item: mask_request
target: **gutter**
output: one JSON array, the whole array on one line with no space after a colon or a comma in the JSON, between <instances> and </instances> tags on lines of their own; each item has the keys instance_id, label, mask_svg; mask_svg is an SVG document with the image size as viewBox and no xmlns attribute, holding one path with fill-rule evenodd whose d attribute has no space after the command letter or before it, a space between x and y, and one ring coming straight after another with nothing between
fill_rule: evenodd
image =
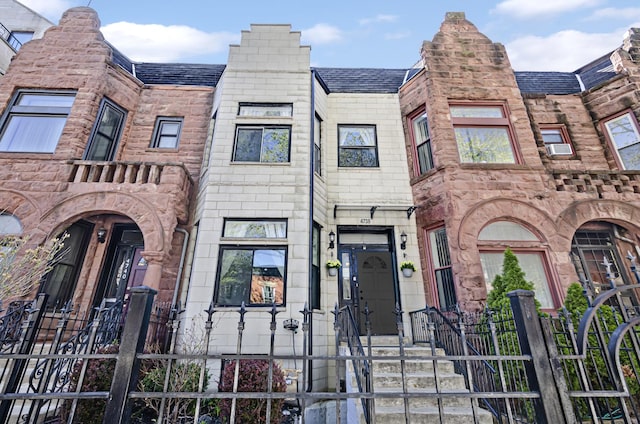
<instances>
[{"instance_id":1,"label":"gutter","mask_svg":"<svg viewBox=\"0 0 640 424\"><path fill-rule=\"evenodd\" d=\"M309 241L308 245L309 251L308 284L308 297L307 304L311 306L311 301L313 297L313 289L312 285L313 275L313 271L312 262L313 254L314 202L314 164L315 146L314 142L315 126L315 86L316 72L313 68L311 71L310 122L310 154L309 158L310 162L310 189L309 206L310 210L309 223ZM313 353L313 314L310 314L308 336L308 353L311 357ZM312 392L313 388L313 361L309 358L307 373L307 392Z\"/></svg>"},{"instance_id":2,"label":"gutter","mask_svg":"<svg viewBox=\"0 0 640 424\"><path fill-rule=\"evenodd\" d=\"M188 231L182 228L176 228L174 231L182 233L184 236L180 260L179 267L177 274L174 290L171 306L175 307L178 300L178 295L180 290L181 282L186 254L187 250L187 245L189 241L189 235Z\"/></svg>"}]
</instances>

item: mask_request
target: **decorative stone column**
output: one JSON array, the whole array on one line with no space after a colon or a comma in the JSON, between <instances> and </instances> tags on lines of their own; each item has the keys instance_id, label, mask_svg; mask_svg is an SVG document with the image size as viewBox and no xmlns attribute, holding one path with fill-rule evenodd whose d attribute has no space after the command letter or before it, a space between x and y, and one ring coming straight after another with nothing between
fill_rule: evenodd
<instances>
[{"instance_id":1,"label":"decorative stone column","mask_svg":"<svg viewBox=\"0 0 640 424\"><path fill-rule=\"evenodd\" d=\"M143 258L147 261L147 267L144 278L143 285L158 290L160 287L163 263L165 258L165 253L160 251L143 251L141 254Z\"/></svg>"}]
</instances>

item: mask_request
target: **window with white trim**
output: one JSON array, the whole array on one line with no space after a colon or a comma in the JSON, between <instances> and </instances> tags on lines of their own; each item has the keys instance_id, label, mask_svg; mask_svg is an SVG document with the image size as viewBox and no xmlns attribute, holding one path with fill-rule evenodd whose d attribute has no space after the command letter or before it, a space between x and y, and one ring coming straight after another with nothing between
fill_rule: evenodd
<instances>
[{"instance_id":1,"label":"window with white trim","mask_svg":"<svg viewBox=\"0 0 640 424\"><path fill-rule=\"evenodd\" d=\"M616 159L622 169L631 170L640 170L640 133L635 115L631 112L627 112L604 122L608 138L616 155Z\"/></svg>"}]
</instances>

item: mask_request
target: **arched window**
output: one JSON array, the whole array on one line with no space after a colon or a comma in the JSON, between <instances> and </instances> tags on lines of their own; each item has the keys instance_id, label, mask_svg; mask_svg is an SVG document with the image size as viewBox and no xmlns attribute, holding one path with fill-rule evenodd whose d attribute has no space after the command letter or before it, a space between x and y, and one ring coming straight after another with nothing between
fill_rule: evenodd
<instances>
[{"instance_id":1,"label":"arched window","mask_svg":"<svg viewBox=\"0 0 640 424\"><path fill-rule=\"evenodd\" d=\"M18 218L11 214L5 213L0 213L0 236L9 235L22 235L22 224Z\"/></svg>"},{"instance_id":2,"label":"arched window","mask_svg":"<svg viewBox=\"0 0 640 424\"><path fill-rule=\"evenodd\" d=\"M524 271L526 280L533 282L536 299L540 302L543 309L552 309L556 307L549 282L551 281L544 248L540 246L541 242L538 236L522 225L511 221L496 221L484 227L479 234L478 243L480 256L487 292L492 289L492 283L496 275L501 274L504 255L504 251L508 246L517 257L520 267Z\"/></svg>"}]
</instances>

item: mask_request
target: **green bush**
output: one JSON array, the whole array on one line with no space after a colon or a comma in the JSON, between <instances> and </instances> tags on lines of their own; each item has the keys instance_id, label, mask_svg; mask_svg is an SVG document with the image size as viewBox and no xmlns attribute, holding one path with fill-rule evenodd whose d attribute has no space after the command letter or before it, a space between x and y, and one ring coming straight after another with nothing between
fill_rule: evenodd
<instances>
[{"instance_id":1,"label":"green bush","mask_svg":"<svg viewBox=\"0 0 640 424\"><path fill-rule=\"evenodd\" d=\"M237 392L268 392L268 386L269 360L240 360ZM245 424L262 423L266 422L267 399L244 399L238 398L236 402L236 422ZM232 361L225 365L219 388L221 392L232 392L235 372L236 362ZM272 362L272 392L286 392L286 385L284 374L278 364ZM285 399L272 399L270 417L272 422L278 422ZM221 403L221 412L223 416L230 417L231 413L231 399L223 399Z\"/></svg>"},{"instance_id":2,"label":"green bush","mask_svg":"<svg viewBox=\"0 0 640 424\"><path fill-rule=\"evenodd\" d=\"M116 364L116 359L89 359L84 378L82 383L81 392L93 392L110 391ZM82 424L102 424L106 404L106 400L100 399L86 399L78 401L74 417L73 423ZM70 378L69 392L76 392L78 383L84 361L80 360L75 363ZM67 422L70 412L72 404L72 400L65 400L61 408L60 413L63 422ZM110 345L98 349L96 353L103 354L117 354L119 350L119 345Z\"/></svg>"},{"instance_id":3,"label":"green bush","mask_svg":"<svg viewBox=\"0 0 640 424\"><path fill-rule=\"evenodd\" d=\"M173 363L167 385L166 392L199 392L199 386L202 366L194 362L189 361L178 363ZM138 390L142 392L164 392L167 373L167 367L165 361L152 360L142 362ZM185 398L167 398L164 405L163 414L165 422L174 423L185 417L191 417L195 414L196 400ZM159 415L161 403L161 398L145 398L138 402L135 414L139 416ZM208 373L204 372L203 390L207 390L208 382Z\"/></svg>"}]
</instances>

